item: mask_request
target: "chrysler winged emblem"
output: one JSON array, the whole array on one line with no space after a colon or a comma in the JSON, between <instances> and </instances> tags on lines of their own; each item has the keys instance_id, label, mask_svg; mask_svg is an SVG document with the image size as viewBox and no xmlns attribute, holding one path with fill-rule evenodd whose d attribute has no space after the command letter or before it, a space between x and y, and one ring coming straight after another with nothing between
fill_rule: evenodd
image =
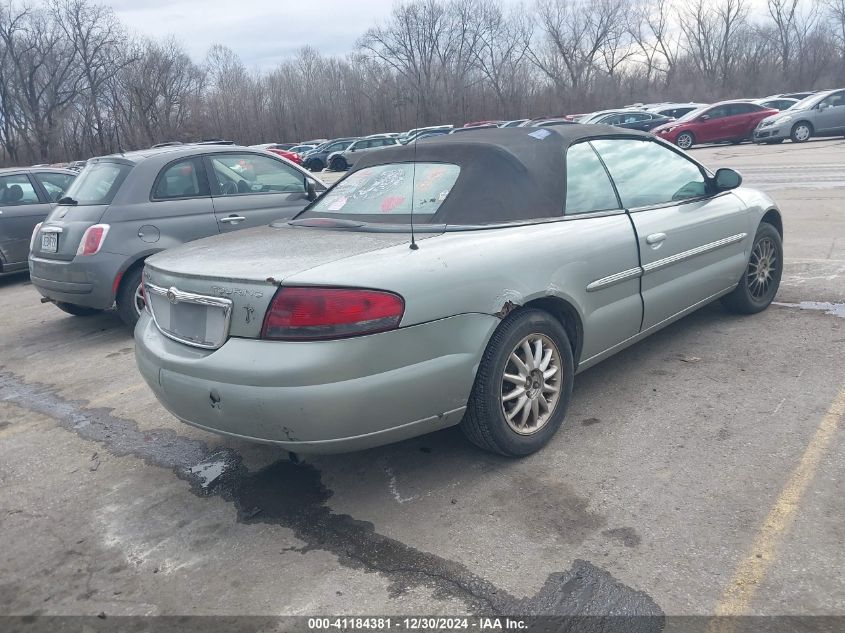
<instances>
[{"instance_id":1,"label":"chrysler winged emblem","mask_svg":"<svg viewBox=\"0 0 845 633\"><path fill-rule=\"evenodd\" d=\"M178 301L177 294L177 290L174 286L168 289L166 295L168 300L173 304L177 304L179 300Z\"/></svg>"}]
</instances>

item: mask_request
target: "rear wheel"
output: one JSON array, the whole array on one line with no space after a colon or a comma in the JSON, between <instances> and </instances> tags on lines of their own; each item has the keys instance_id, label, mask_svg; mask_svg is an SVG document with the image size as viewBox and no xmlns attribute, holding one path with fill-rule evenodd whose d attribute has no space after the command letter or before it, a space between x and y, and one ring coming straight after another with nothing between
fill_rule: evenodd
<instances>
[{"instance_id":1,"label":"rear wheel","mask_svg":"<svg viewBox=\"0 0 845 633\"><path fill-rule=\"evenodd\" d=\"M144 300L141 285L142 266L136 265L125 273L118 291L116 300L117 306L117 311L121 319L130 328L134 328L144 309Z\"/></svg>"},{"instance_id":2,"label":"rear wheel","mask_svg":"<svg viewBox=\"0 0 845 633\"><path fill-rule=\"evenodd\" d=\"M542 448L562 425L571 396L574 372L572 350L566 332L560 322L544 311L532 309L514 311L502 322L494 333L481 361L465 415L461 425L463 431L470 440L481 448L511 457L528 455Z\"/></svg>"},{"instance_id":3,"label":"rear wheel","mask_svg":"<svg viewBox=\"0 0 845 633\"><path fill-rule=\"evenodd\" d=\"M306 168L313 172L319 172L323 170L324 166L323 162L319 159L312 159L305 164Z\"/></svg>"},{"instance_id":4,"label":"rear wheel","mask_svg":"<svg viewBox=\"0 0 845 633\"><path fill-rule=\"evenodd\" d=\"M345 171L349 169L348 164L346 160L341 156L334 156L330 164L330 168L334 171Z\"/></svg>"},{"instance_id":5,"label":"rear wheel","mask_svg":"<svg viewBox=\"0 0 845 633\"><path fill-rule=\"evenodd\" d=\"M763 310L769 306L778 290L782 272L783 257L781 237L777 230L770 224L764 222L758 227L747 266L737 287L729 294L722 298L722 304L731 311L742 314L753 314Z\"/></svg>"},{"instance_id":6,"label":"rear wheel","mask_svg":"<svg viewBox=\"0 0 845 633\"><path fill-rule=\"evenodd\" d=\"M101 313L102 310L64 302L55 302L55 304L58 308L67 313L76 316L90 316Z\"/></svg>"},{"instance_id":7,"label":"rear wheel","mask_svg":"<svg viewBox=\"0 0 845 633\"><path fill-rule=\"evenodd\" d=\"M802 121L795 124L792 128L790 136L792 141L796 143L800 143L808 141L811 137L813 132L812 124Z\"/></svg>"},{"instance_id":8,"label":"rear wheel","mask_svg":"<svg viewBox=\"0 0 845 633\"><path fill-rule=\"evenodd\" d=\"M676 145L682 149L686 150L693 146L695 141L694 135L690 132L681 132L676 139Z\"/></svg>"}]
</instances>

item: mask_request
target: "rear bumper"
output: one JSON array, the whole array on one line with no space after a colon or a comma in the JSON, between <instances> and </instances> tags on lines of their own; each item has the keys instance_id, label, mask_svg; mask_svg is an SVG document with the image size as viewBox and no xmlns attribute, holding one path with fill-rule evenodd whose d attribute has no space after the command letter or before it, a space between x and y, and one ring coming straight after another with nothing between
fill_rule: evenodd
<instances>
[{"instance_id":1,"label":"rear bumper","mask_svg":"<svg viewBox=\"0 0 845 633\"><path fill-rule=\"evenodd\" d=\"M491 315L471 314L458 316L378 334L335 341L301 342L275 342L231 337L219 350L209 351L181 344L163 336L146 313L135 328L136 360L141 373L164 407L184 422L220 434L279 445L289 451L307 453L334 453L358 450L394 442L456 424L461 420L483 351L499 320Z\"/></svg>"},{"instance_id":2,"label":"rear bumper","mask_svg":"<svg viewBox=\"0 0 845 633\"><path fill-rule=\"evenodd\" d=\"M77 257L70 261L56 260L30 256L29 267L31 281L41 295L53 301L68 303L98 309L110 309L114 303L113 285L115 277L121 269L125 256L101 252L81 263Z\"/></svg>"}]
</instances>

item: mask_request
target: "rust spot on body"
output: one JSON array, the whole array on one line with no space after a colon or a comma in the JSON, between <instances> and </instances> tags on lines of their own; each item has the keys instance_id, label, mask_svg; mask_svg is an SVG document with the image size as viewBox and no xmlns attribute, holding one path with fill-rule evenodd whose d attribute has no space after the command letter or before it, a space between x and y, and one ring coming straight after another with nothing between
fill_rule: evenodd
<instances>
[{"instance_id":1,"label":"rust spot on body","mask_svg":"<svg viewBox=\"0 0 845 633\"><path fill-rule=\"evenodd\" d=\"M497 313L494 314L499 318L503 319L514 310L518 308L519 305L509 300L508 300Z\"/></svg>"}]
</instances>

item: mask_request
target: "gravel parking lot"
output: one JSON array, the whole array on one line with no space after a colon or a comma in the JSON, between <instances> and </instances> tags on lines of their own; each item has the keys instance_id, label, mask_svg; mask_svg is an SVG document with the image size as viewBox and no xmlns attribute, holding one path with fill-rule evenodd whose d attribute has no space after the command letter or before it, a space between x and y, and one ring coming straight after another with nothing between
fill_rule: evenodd
<instances>
[{"instance_id":1,"label":"gravel parking lot","mask_svg":"<svg viewBox=\"0 0 845 633\"><path fill-rule=\"evenodd\" d=\"M842 503L845 463L845 220L845 140L822 140L799 145L703 147L691 151L704 164L740 169L747 184L772 192L784 212L786 264L777 304L755 317L736 317L713 304L577 377L568 422L545 450L522 460L498 458L472 448L456 428L361 454L309 458L296 465L277 449L217 437L179 423L160 407L135 370L132 338L113 314L77 319L41 302L25 275L0 279L0 563L0 613L113 615L290 614L416 614L606 612L699 615L730 613L845 615L845 507Z\"/></svg>"}]
</instances>

